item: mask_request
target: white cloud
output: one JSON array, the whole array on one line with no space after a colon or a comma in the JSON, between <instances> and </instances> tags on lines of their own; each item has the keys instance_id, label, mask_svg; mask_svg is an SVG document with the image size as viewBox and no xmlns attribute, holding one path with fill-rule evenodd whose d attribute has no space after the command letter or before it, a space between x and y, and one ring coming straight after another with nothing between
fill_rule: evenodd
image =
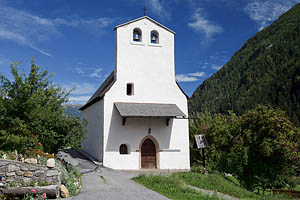
<instances>
[{"instance_id":1,"label":"white cloud","mask_svg":"<svg viewBox=\"0 0 300 200\"><path fill-rule=\"evenodd\" d=\"M56 36L61 35L60 28L62 26L67 26L77 28L84 26L98 30L98 31L106 27L112 23L114 19L103 17L105 18L91 19L73 19L74 17L70 20L61 18L44 18L23 10L16 9L12 7L0 0L0 40L7 40L12 41L22 46L26 46L39 52L47 56L51 56L51 54L45 50L39 47L38 43L48 39L52 36Z\"/></svg>"},{"instance_id":2,"label":"white cloud","mask_svg":"<svg viewBox=\"0 0 300 200\"><path fill-rule=\"evenodd\" d=\"M51 56L51 54L47 52L46 51L39 48L32 44L28 39L21 35L17 33L12 32L3 30L2 31L0 26L0 39L3 39L12 41L21 45L27 46L33 49L38 51L43 54L47 56Z\"/></svg>"},{"instance_id":3,"label":"white cloud","mask_svg":"<svg viewBox=\"0 0 300 200\"><path fill-rule=\"evenodd\" d=\"M70 83L61 85L63 86L61 87L68 91L72 89L74 89L71 94L72 95L91 95L95 92L97 88L96 89L95 85L88 83L76 83L72 82Z\"/></svg>"},{"instance_id":4,"label":"white cloud","mask_svg":"<svg viewBox=\"0 0 300 200\"><path fill-rule=\"evenodd\" d=\"M179 74L175 76L176 80L176 81L181 82L190 82L197 81L198 79L197 77L193 77L188 75L189 74Z\"/></svg>"},{"instance_id":5,"label":"white cloud","mask_svg":"<svg viewBox=\"0 0 300 200\"><path fill-rule=\"evenodd\" d=\"M165 1L159 0L148 0L144 1L146 2L149 7L150 7L154 14L155 14L162 18L169 19L171 17L171 13L167 11L165 7L163 6L163 2Z\"/></svg>"},{"instance_id":6,"label":"white cloud","mask_svg":"<svg viewBox=\"0 0 300 200\"><path fill-rule=\"evenodd\" d=\"M299 0L267 0L263 1L253 0L249 3L248 3L244 9L244 11L248 14L250 18L258 24L258 30L261 30L270 24L275 20L281 15L287 11L295 4L300 2Z\"/></svg>"},{"instance_id":7,"label":"white cloud","mask_svg":"<svg viewBox=\"0 0 300 200\"><path fill-rule=\"evenodd\" d=\"M177 74L175 77L176 81L181 82L192 82L200 80L198 79L205 76L206 75L205 72L193 72L195 73L183 74Z\"/></svg>"},{"instance_id":8,"label":"white cloud","mask_svg":"<svg viewBox=\"0 0 300 200\"><path fill-rule=\"evenodd\" d=\"M90 78L91 77L101 78L102 76L101 77L100 72L104 69L101 68L99 68L95 70L90 74Z\"/></svg>"},{"instance_id":9,"label":"white cloud","mask_svg":"<svg viewBox=\"0 0 300 200\"><path fill-rule=\"evenodd\" d=\"M45 19L40 18L27 12L9 7L4 4L0 2L0 39L12 41L20 45L26 46L33 49L38 51L44 55L51 56L51 54L44 50L43 50L33 43L33 41L42 39L47 34L57 34L55 27Z\"/></svg>"},{"instance_id":10,"label":"white cloud","mask_svg":"<svg viewBox=\"0 0 300 200\"><path fill-rule=\"evenodd\" d=\"M94 28L104 28L110 25L114 22L114 19L106 17L102 17L104 18L92 19L87 19L89 20L83 19L74 19L68 20L61 18L57 18L50 21L52 23L57 26L60 25L64 25L77 28L77 27L84 26L88 26Z\"/></svg>"},{"instance_id":11,"label":"white cloud","mask_svg":"<svg viewBox=\"0 0 300 200\"><path fill-rule=\"evenodd\" d=\"M206 38L210 38L215 34L223 32L223 28L219 25L214 23L215 22L209 21L210 20L204 18L201 14L201 9L199 8L197 9L195 9L195 11L192 17L193 22L188 23L188 26L196 31L204 34Z\"/></svg>"},{"instance_id":12,"label":"white cloud","mask_svg":"<svg viewBox=\"0 0 300 200\"><path fill-rule=\"evenodd\" d=\"M75 68L74 68L77 73L80 74L84 74L84 72L81 68L77 67Z\"/></svg>"},{"instance_id":13,"label":"white cloud","mask_svg":"<svg viewBox=\"0 0 300 200\"><path fill-rule=\"evenodd\" d=\"M191 76L200 77L204 77L206 75L205 72L197 72L193 73L188 74Z\"/></svg>"},{"instance_id":14,"label":"white cloud","mask_svg":"<svg viewBox=\"0 0 300 200\"><path fill-rule=\"evenodd\" d=\"M213 64L211 67L213 69L218 70L222 68L224 66L218 65Z\"/></svg>"},{"instance_id":15,"label":"white cloud","mask_svg":"<svg viewBox=\"0 0 300 200\"><path fill-rule=\"evenodd\" d=\"M74 69L76 73L77 73L82 76L87 77L98 78L102 78L101 72L103 71L103 68L86 67L75 67ZM81 63L80 63L80 65L86 65Z\"/></svg>"},{"instance_id":16,"label":"white cloud","mask_svg":"<svg viewBox=\"0 0 300 200\"><path fill-rule=\"evenodd\" d=\"M81 104L87 102L89 100L90 96L73 96L69 97L69 103L76 104Z\"/></svg>"}]
</instances>

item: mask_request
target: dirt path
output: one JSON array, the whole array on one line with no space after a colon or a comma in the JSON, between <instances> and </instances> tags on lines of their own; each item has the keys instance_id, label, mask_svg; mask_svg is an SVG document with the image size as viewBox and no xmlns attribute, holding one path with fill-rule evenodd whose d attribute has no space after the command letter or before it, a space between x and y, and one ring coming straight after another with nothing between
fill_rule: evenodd
<instances>
[{"instance_id":1,"label":"dirt path","mask_svg":"<svg viewBox=\"0 0 300 200\"><path fill-rule=\"evenodd\" d=\"M239 200L239 199L225 194L218 192L214 192L216 191L202 189L194 186L188 185L186 186L188 187L201 192L206 195L210 196L214 195L214 194L220 198L230 200Z\"/></svg>"}]
</instances>

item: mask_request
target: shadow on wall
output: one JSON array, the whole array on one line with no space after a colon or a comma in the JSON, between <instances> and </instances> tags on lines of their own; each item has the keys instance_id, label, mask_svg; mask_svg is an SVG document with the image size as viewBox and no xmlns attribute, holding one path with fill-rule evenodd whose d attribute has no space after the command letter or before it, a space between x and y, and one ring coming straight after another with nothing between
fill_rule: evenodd
<instances>
[{"instance_id":1,"label":"shadow on wall","mask_svg":"<svg viewBox=\"0 0 300 200\"><path fill-rule=\"evenodd\" d=\"M166 119L158 118L130 118L126 119L126 122L124 126L122 124L122 118L117 110L114 105L112 114L111 121L109 128L109 132L105 152L119 152L119 148L121 144L130 145L128 149L132 152L136 152L136 150L139 150L139 146L142 139L148 135L150 135L156 139L161 149L169 149L173 124L172 118L169 122L169 126L166 125Z\"/></svg>"},{"instance_id":2,"label":"shadow on wall","mask_svg":"<svg viewBox=\"0 0 300 200\"><path fill-rule=\"evenodd\" d=\"M88 119L88 125L87 129L88 131L87 135L85 139L81 145L83 150L93 157L100 161L104 160L103 159L103 128L104 122L103 118L104 114L104 103L105 102L101 101L87 108L87 112L86 110L85 113L87 115L83 115L83 118Z\"/></svg>"}]
</instances>

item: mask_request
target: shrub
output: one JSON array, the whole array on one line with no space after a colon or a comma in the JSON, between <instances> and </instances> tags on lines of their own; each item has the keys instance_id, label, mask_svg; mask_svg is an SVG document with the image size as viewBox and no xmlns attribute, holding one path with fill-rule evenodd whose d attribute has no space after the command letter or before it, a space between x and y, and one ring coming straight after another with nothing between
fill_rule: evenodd
<instances>
[{"instance_id":1,"label":"shrub","mask_svg":"<svg viewBox=\"0 0 300 200\"><path fill-rule=\"evenodd\" d=\"M60 162L56 162L58 167L61 169L62 177L61 183L66 186L67 189L69 190L70 196L75 196L80 192L81 184L81 175L79 171L73 166L69 164L64 165Z\"/></svg>"},{"instance_id":2,"label":"shrub","mask_svg":"<svg viewBox=\"0 0 300 200\"><path fill-rule=\"evenodd\" d=\"M18 63L11 63L11 70L14 80L13 82L7 78L0 74L0 149L7 151L17 150L21 153L29 149L35 148L38 142L42 143L44 152L56 153L58 149L67 147L80 148L81 143L84 138L86 131L85 129L86 121L81 121L79 117L72 117L64 114L64 109L62 105L68 101L68 96L71 91L67 92L58 86L48 80L53 75L48 75L48 70L40 71L41 67L36 65L33 59L30 72L27 77L25 73L19 74L17 67Z\"/></svg>"}]
</instances>

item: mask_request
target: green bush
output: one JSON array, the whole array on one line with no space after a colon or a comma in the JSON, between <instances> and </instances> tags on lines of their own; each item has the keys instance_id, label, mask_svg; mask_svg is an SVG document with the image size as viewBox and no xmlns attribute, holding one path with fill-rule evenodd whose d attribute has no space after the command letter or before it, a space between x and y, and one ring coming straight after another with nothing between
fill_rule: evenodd
<instances>
[{"instance_id":1,"label":"green bush","mask_svg":"<svg viewBox=\"0 0 300 200\"><path fill-rule=\"evenodd\" d=\"M199 173L203 174L204 173L204 169L203 166L198 164L197 166L197 164L193 164L191 167L191 172Z\"/></svg>"},{"instance_id":2,"label":"green bush","mask_svg":"<svg viewBox=\"0 0 300 200\"><path fill-rule=\"evenodd\" d=\"M64 108L62 105L68 101L68 96L71 92L67 92L60 87L49 81L49 79L52 75L48 75L48 70L40 71L41 66L37 66L33 60L30 72L27 76L25 73L19 74L17 67L18 63L11 63L11 70L14 80L12 81L0 74L0 149L7 151L17 150L21 153L27 150L35 147L39 141L43 146L43 151L51 153L55 153L58 149L62 149L66 147L80 148L81 143L86 133L85 127L87 121L81 121L79 117L73 117L64 114Z\"/></svg>"},{"instance_id":3,"label":"green bush","mask_svg":"<svg viewBox=\"0 0 300 200\"><path fill-rule=\"evenodd\" d=\"M263 191L268 188L282 188L288 184L293 188L294 184L291 180L295 172L296 165L299 165L300 155L300 130L292 124L283 111L269 106L259 106L239 117L232 113L225 115L218 114L213 116L209 115L199 114L200 118L191 121L190 125L191 139L193 141L193 135L201 133L205 135L210 146L206 153L207 165L213 169L223 173L229 173L237 177L241 184L249 190L253 191L255 187L261 187ZM194 162L199 162L199 158L194 158Z\"/></svg>"},{"instance_id":4,"label":"green bush","mask_svg":"<svg viewBox=\"0 0 300 200\"><path fill-rule=\"evenodd\" d=\"M81 184L81 175L77 168L69 164L64 165L60 162L56 162L57 167L58 167L61 169L62 177L61 183L66 186L66 187L69 191L70 196L75 196L80 192Z\"/></svg>"}]
</instances>

